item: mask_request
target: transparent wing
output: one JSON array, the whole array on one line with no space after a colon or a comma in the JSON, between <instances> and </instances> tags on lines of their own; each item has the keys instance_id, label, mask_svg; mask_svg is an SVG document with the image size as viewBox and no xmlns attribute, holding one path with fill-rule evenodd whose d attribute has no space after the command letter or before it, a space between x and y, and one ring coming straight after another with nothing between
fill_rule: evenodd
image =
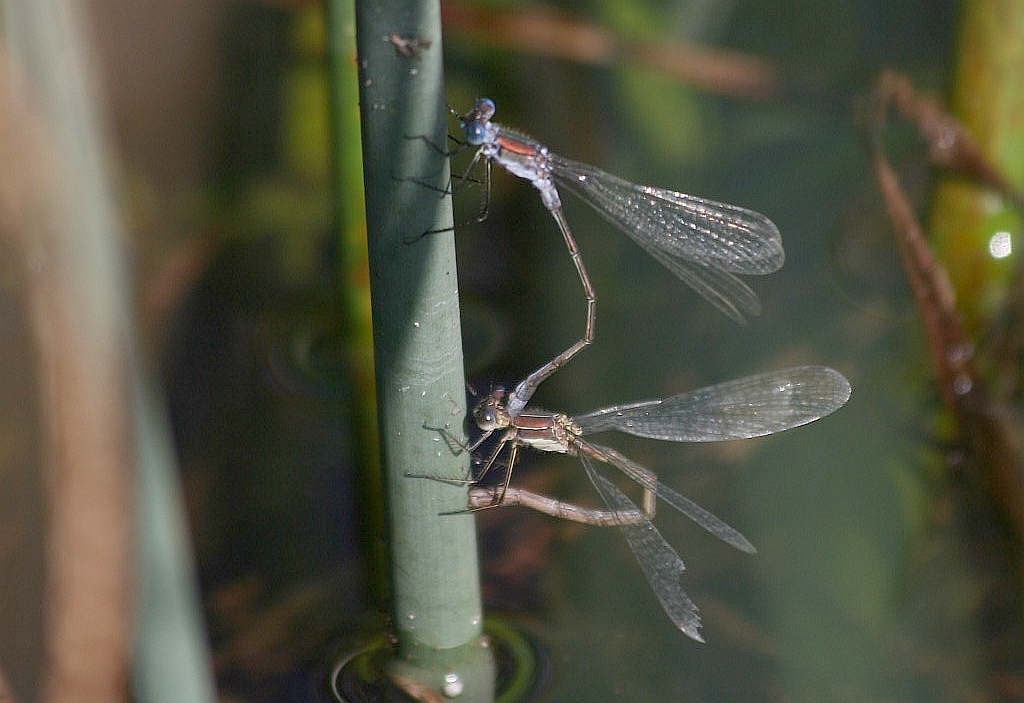
<instances>
[{"instance_id":1,"label":"transparent wing","mask_svg":"<svg viewBox=\"0 0 1024 703\"><path fill-rule=\"evenodd\" d=\"M683 561L648 519L638 522L623 522L618 524L651 587L666 613L677 627L688 636L700 642L704 641L699 631L700 621L697 607L680 586L680 577L685 568ZM634 514L640 509L612 483L597 473L590 459L584 455L579 456L590 480L610 510L617 513Z\"/></svg>"},{"instance_id":2,"label":"transparent wing","mask_svg":"<svg viewBox=\"0 0 1024 703\"><path fill-rule=\"evenodd\" d=\"M747 317L756 316L762 312L762 306L755 292L745 283L734 275L709 264L694 261L685 257L671 254L654 246L648 241L634 238L641 247L647 251L649 255L663 265L678 278L683 281L714 306L740 324L745 324Z\"/></svg>"},{"instance_id":3,"label":"transparent wing","mask_svg":"<svg viewBox=\"0 0 1024 703\"><path fill-rule=\"evenodd\" d=\"M716 265L724 271L743 274L765 274L778 270L785 260L779 231L773 222L762 214L739 207L668 190L634 184L589 165L573 161L557 155L549 155L555 176L570 189L607 216L628 234L638 231L660 249L692 260Z\"/></svg>"},{"instance_id":4,"label":"transparent wing","mask_svg":"<svg viewBox=\"0 0 1024 703\"><path fill-rule=\"evenodd\" d=\"M573 418L584 434L616 430L643 437L673 441L704 442L748 438L771 434L808 423L834 412L846 402L851 392L849 383L840 373L827 367L804 366L747 377L660 399L608 407Z\"/></svg>"},{"instance_id":5,"label":"transparent wing","mask_svg":"<svg viewBox=\"0 0 1024 703\"><path fill-rule=\"evenodd\" d=\"M616 467L641 486L654 492L658 497L719 539L746 553L755 553L756 549L741 533L708 511L658 480L654 474L638 463L633 461L611 448L577 439L578 457L585 463L584 457L589 456Z\"/></svg>"},{"instance_id":6,"label":"transparent wing","mask_svg":"<svg viewBox=\"0 0 1024 703\"><path fill-rule=\"evenodd\" d=\"M774 223L762 214L739 207L668 190L634 184L591 166L551 154L552 171L559 181L589 204L681 279L718 307L734 318L744 312L754 314L760 310L753 292L732 274L766 274L775 271L783 264L784 256L780 233Z\"/></svg>"}]
</instances>

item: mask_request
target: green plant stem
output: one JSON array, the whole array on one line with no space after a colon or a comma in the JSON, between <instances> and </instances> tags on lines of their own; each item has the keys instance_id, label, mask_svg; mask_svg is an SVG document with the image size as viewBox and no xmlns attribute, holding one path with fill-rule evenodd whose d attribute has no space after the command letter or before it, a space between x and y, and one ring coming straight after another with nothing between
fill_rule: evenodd
<instances>
[{"instance_id":1,"label":"green plant stem","mask_svg":"<svg viewBox=\"0 0 1024 703\"><path fill-rule=\"evenodd\" d=\"M447 427L457 436L463 431L465 391L453 236L450 231L424 235L425 231L451 227L450 197L443 195L448 185L447 159L417 135L424 135L436 145L445 145L446 131L438 2L387 0L356 3L361 117L378 408L389 520L394 627L401 659L424 667L444 661L446 652L459 661L479 656L482 619L474 522L469 515L443 515L467 508L466 487L407 475L464 478L469 470L467 453L456 453L437 428ZM388 39L389 34L413 35L431 42L417 57L403 56Z\"/></svg>"},{"instance_id":2,"label":"green plant stem","mask_svg":"<svg viewBox=\"0 0 1024 703\"><path fill-rule=\"evenodd\" d=\"M352 0L328 0L326 7L328 59L331 182L334 235L337 242L341 308L341 334L345 342L345 358L353 395L350 407L353 432L353 463L359 467L358 492L361 505L360 537L367 550L369 592L380 608L389 601L384 507L374 370L363 174L360 142L359 82L356 62L355 12Z\"/></svg>"},{"instance_id":3,"label":"green plant stem","mask_svg":"<svg viewBox=\"0 0 1024 703\"><path fill-rule=\"evenodd\" d=\"M1018 189L1024 187L1024 124L1020 117L1024 104L1024 85L1020 79L1024 66L1024 3L1019 0L993 0L983 3L965 3L959 15L960 25L951 101L952 113L977 140L986 158ZM1000 298L1014 275L1014 257L999 259L990 255L987 244L995 232L1019 230L1021 215L1010 201L993 199L991 191L976 187L959 178L951 177L943 180L932 200L934 204L928 224L933 242L949 274L969 337L976 338L983 335L993 313L992 301Z\"/></svg>"}]
</instances>

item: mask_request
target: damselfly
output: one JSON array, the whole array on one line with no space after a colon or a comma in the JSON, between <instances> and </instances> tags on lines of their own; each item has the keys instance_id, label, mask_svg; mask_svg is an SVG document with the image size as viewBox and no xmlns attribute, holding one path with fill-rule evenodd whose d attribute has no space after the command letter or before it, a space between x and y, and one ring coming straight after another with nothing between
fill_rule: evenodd
<instances>
[{"instance_id":1,"label":"damselfly","mask_svg":"<svg viewBox=\"0 0 1024 703\"><path fill-rule=\"evenodd\" d=\"M467 448L473 450L496 431L505 430L478 476L483 476L495 463L502 450L508 445L507 473L501 485L492 486L475 485L470 489L469 508L478 509L505 504L520 504L557 517L595 525L618 525L667 615L685 634L700 641L698 609L679 585L684 563L651 522L659 498L723 541L746 553L756 552L752 544L735 529L662 482L651 471L614 450L583 438L587 435L612 429L647 438L684 442L720 441L764 436L803 425L830 414L848 401L851 386L840 373L827 367L803 366L738 379L670 397L607 407L577 417L528 409L513 417L506 406L504 389L496 388L474 408L473 417L483 434ZM588 509L508 486L520 446L577 456L608 510ZM595 462L613 465L643 488L643 509L638 508L624 493L597 472Z\"/></svg>"},{"instance_id":2,"label":"damselfly","mask_svg":"<svg viewBox=\"0 0 1024 703\"><path fill-rule=\"evenodd\" d=\"M521 412L540 383L594 340L596 296L564 213L555 180L570 189L678 277L733 319L743 323L745 316L759 314L761 307L756 295L737 275L771 273L781 266L785 257L778 228L766 216L743 208L664 189L634 184L593 167L558 156L529 136L491 121L496 106L491 99L478 99L470 111L458 117L468 145L479 147L463 176L463 183L478 160L486 161L486 181L489 190L491 162L497 163L513 174L532 182L559 227L581 281L588 305L583 337L523 380L507 398L507 411L514 417Z\"/></svg>"}]
</instances>

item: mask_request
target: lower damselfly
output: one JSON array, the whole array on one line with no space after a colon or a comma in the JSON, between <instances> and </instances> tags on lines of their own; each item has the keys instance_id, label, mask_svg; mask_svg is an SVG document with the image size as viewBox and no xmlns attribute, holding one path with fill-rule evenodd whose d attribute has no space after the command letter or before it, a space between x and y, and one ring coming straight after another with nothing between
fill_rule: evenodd
<instances>
[{"instance_id":1,"label":"lower damselfly","mask_svg":"<svg viewBox=\"0 0 1024 703\"><path fill-rule=\"evenodd\" d=\"M615 450L583 438L593 433L615 430L647 438L681 442L722 441L766 436L806 424L830 414L845 404L850 394L850 385L840 372L822 366L802 366L738 379L668 397L607 407L577 417L526 408L514 417L507 410L505 389L495 388L474 408L473 419L483 434L465 448L473 451L496 432L502 431L495 448L474 479L481 479L496 463L501 452L508 446L505 479L496 486L472 485L469 495L470 511L516 503L557 517L587 524L619 526L663 608L681 632L701 642L699 610L679 585L684 563L651 522L659 498L715 536L743 552L751 553L757 550L740 532L659 480L653 472ZM520 446L577 456L607 510L589 509L509 486ZM643 508L638 508L617 486L596 471L598 463L614 466L643 489Z\"/></svg>"}]
</instances>

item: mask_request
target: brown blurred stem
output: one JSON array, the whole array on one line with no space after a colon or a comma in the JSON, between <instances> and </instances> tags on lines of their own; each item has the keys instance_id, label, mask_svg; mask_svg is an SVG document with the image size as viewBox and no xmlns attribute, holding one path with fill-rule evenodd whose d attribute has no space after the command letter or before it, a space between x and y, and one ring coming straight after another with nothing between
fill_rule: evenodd
<instances>
[{"instance_id":1,"label":"brown blurred stem","mask_svg":"<svg viewBox=\"0 0 1024 703\"><path fill-rule=\"evenodd\" d=\"M28 303L37 354L43 421L46 427L45 482L48 492L46 603L46 652L40 700L93 702L126 700L133 643L133 599L134 498L131 376L132 346L117 219L113 211L96 124L89 100L91 81L74 4L43 0L31 3L7 3L4 20L24 73L14 75L9 65L3 65L4 134L12 136L14 148L5 140L5 160L18 155L22 160L3 164L6 191L0 221L4 234L24 259Z\"/></svg>"},{"instance_id":2,"label":"brown blurred stem","mask_svg":"<svg viewBox=\"0 0 1024 703\"><path fill-rule=\"evenodd\" d=\"M610 65L623 61L631 61L681 81L716 93L749 100L775 99L786 88L784 76L777 66L767 60L738 52L668 41L641 41L622 36L601 26L584 22L549 8L538 6L518 8L511 12L501 12L479 3L445 1L442 7L442 17L449 36L469 39L490 46L499 46L519 54L534 54L571 60L590 65Z\"/></svg>"},{"instance_id":3,"label":"brown blurred stem","mask_svg":"<svg viewBox=\"0 0 1024 703\"><path fill-rule=\"evenodd\" d=\"M975 344L965 333L954 290L944 267L936 259L925 237L917 216L881 145L881 134L887 123L888 106L893 105L918 128L930 146L929 152L938 165L975 180L984 186L1003 189L1006 181L983 156L976 143L956 120L944 112L935 100L917 97L907 79L887 71L881 77L874 92L862 103L861 117L873 166L897 241L901 258L928 341L933 368L944 403L952 411L962 436L979 458L988 492L1018 537L1024 534L1024 476L1020 459L998 406L991 398L974 362Z\"/></svg>"}]
</instances>

